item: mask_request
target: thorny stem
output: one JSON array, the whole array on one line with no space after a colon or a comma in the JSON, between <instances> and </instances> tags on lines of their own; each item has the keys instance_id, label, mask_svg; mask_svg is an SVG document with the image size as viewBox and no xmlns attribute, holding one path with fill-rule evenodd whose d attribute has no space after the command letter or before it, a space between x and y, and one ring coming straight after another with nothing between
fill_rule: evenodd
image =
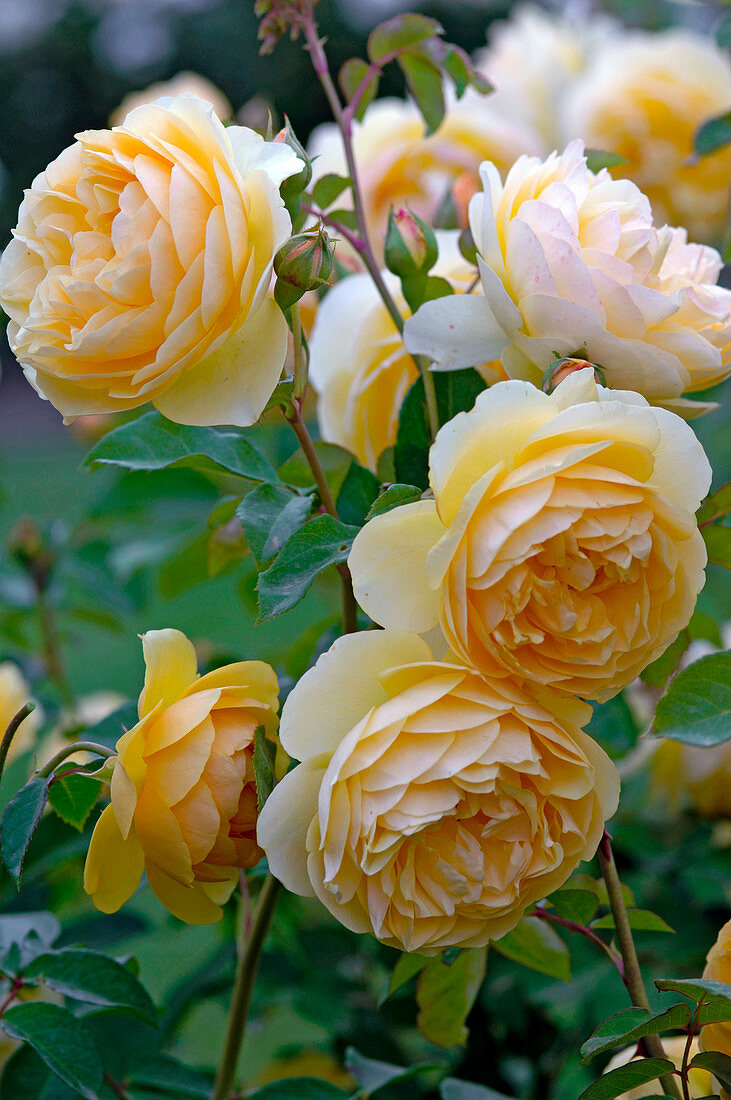
<instances>
[{"instance_id":1,"label":"thorny stem","mask_svg":"<svg viewBox=\"0 0 731 1100\"><path fill-rule=\"evenodd\" d=\"M352 181L353 202L361 245L359 253L399 333L403 333L404 319L386 285L372 248L366 217L364 200L352 140L352 112L343 110L337 90L333 82L324 50L312 12L310 11L302 18L302 27L316 74L322 86L342 138L349 177ZM415 361L423 379L432 439L440 428L434 380L425 357L417 356Z\"/></svg>"},{"instance_id":2,"label":"thorny stem","mask_svg":"<svg viewBox=\"0 0 731 1100\"><path fill-rule=\"evenodd\" d=\"M7 756L9 750L14 736L22 723L35 709L35 702L29 701L18 711L10 721L0 743L0 777L2 776Z\"/></svg>"},{"instance_id":3,"label":"thorny stem","mask_svg":"<svg viewBox=\"0 0 731 1100\"><path fill-rule=\"evenodd\" d=\"M290 412L285 414L296 435L314 478L321 502L326 512L334 518L338 518L335 502L309 432L302 416L300 401L295 401ZM357 614L357 604L354 597L351 575L346 562L337 564L342 586L342 613L343 633L354 633L358 631Z\"/></svg>"},{"instance_id":4,"label":"thorny stem","mask_svg":"<svg viewBox=\"0 0 731 1100\"><path fill-rule=\"evenodd\" d=\"M51 775L57 766L70 756L81 751L92 752L108 759L116 756L116 752L101 744L89 741L78 741L69 744L58 751L42 769L38 769L37 774L43 777L47 777Z\"/></svg>"},{"instance_id":5,"label":"thorny stem","mask_svg":"<svg viewBox=\"0 0 731 1100\"><path fill-rule=\"evenodd\" d=\"M10 990L6 996L0 1004L0 1017L2 1017L9 1006L24 986L24 982L22 978L17 975L13 980Z\"/></svg>"},{"instance_id":6,"label":"thorny stem","mask_svg":"<svg viewBox=\"0 0 731 1100\"><path fill-rule=\"evenodd\" d=\"M551 913L540 907L535 908L534 915L547 922L561 926L572 932L583 936L601 948L613 962L624 982L624 965L621 957L591 929L583 925L571 921L556 914Z\"/></svg>"},{"instance_id":7,"label":"thorny stem","mask_svg":"<svg viewBox=\"0 0 731 1100\"><path fill-rule=\"evenodd\" d=\"M607 892L624 966L623 980L634 1006L642 1008L650 1012L651 1008L642 976L626 909L621 886L611 846L609 834L605 831L598 849L598 857ZM656 1034L642 1038L647 1053L652 1057L667 1058L660 1037ZM682 1099L673 1075L667 1074L660 1079L666 1094L678 1100Z\"/></svg>"},{"instance_id":8,"label":"thorny stem","mask_svg":"<svg viewBox=\"0 0 731 1100\"><path fill-rule=\"evenodd\" d=\"M234 1081L239 1054L243 1043L248 1013L264 942L272 919L281 887L279 882L272 875L268 875L261 889L251 925L248 930L248 922L244 921L244 932L232 997L224 1049L211 1100L226 1100L230 1095Z\"/></svg>"}]
</instances>

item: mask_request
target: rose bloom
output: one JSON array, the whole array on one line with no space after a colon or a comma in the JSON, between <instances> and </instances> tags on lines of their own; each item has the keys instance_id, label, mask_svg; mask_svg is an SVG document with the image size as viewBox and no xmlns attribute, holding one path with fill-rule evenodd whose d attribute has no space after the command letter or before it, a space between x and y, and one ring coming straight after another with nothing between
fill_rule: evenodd
<instances>
[{"instance_id":1,"label":"rose bloom","mask_svg":"<svg viewBox=\"0 0 731 1100\"><path fill-rule=\"evenodd\" d=\"M505 119L491 107L489 99L469 89L459 101L445 89L447 112L437 132L426 137L423 117L413 102L394 98L378 100L369 106L363 121L353 123L353 141L369 226L376 240L384 238L390 207L407 205L421 218L431 221L438 206L450 188L457 184L456 204L459 208L464 188L470 196L479 186L478 167L487 157L505 172L519 155L526 152L544 152L541 143L527 127ZM348 175L340 134L335 123L325 123L314 129L308 145L308 154L314 158L313 171L316 180L329 173ZM341 205L348 204L349 195L345 192Z\"/></svg>"},{"instance_id":2,"label":"rose bloom","mask_svg":"<svg viewBox=\"0 0 731 1100\"><path fill-rule=\"evenodd\" d=\"M134 109L164 97L174 97L186 94L194 95L212 106L217 116L223 120L230 119L233 115L233 107L227 98L216 85L200 74L190 71L181 71L168 80L155 83L143 90L133 91L126 96L110 117L110 126L122 126L128 114Z\"/></svg>"},{"instance_id":3,"label":"rose bloom","mask_svg":"<svg viewBox=\"0 0 731 1100\"><path fill-rule=\"evenodd\" d=\"M713 1079L710 1073L704 1069L692 1068L689 1074L690 1094L692 1098L708 1097L714 1090ZM662 1037L662 1043L665 1054L679 1070L682 1064L686 1043L686 1036ZM642 1056L637 1054L637 1044L618 1052L608 1064L604 1072L621 1067ZM649 1097L648 1088L654 1087L652 1082L622 1093L618 1100L641 1100ZM698 1038L693 1038L689 1054L691 1058L699 1052Z\"/></svg>"},{"instance_id":4,"label":"rose bloom","mask_svg":"<svg viewBox=\"0 0 731 1100\"><path fill-rule=\"evenodd\" d=\"M169 418L182 423L250 425L260 414L280 376L287 348L287 326L279 309L267 295L274 254L290 234L290 220L278 192L281 181L301 169L301 163L289 146L266 141L245 127L224 127L209 104L190 95L138 107L115 129L83 132L34 182L20 207L18 227L0 262L0 302L10 318L7 337L31 384L67 417L133 408L150 401Z\"/></svg>"},{"instance_id":5,"label":"rose bloom","mask_svg":"<svg viewBox=\"0 0 731 1100\"><path fill-rule=\"evenodd\" d=\"M731 985L731 919L721 928L716 942L709 951L703 975L704 979ZM703 1050L716 1051L731 1057L731 1022L727 1021L708 1025L702 1028L700 1036L700 1045ZM723 1100L729 1100L729 1093L722 1090Z\"/></svg>"},{"instance_id":6,"label":"rose bloom","mask_svg":"<svg viewBox=\"0 0 731 1100\"><path fill-rule=\"evenodd\" d=\"M399 413L406 394L419 373L370 276L364 273L344 278L328 291L317 310L310 346L310 380L318 394L318 420L322 438L352 451L361 463L375 470L379 455L396 441ZM474 276L474 268L461 256L457 244L458 232L438 232L439 258L431 273L452 281L456 290L466 290ZM384 270L383 279L402 313L408 312L398 278ZM492 382L505 375L499 362L478 368L486 381Z\"/></svg>"},{"instance_id":7,"label":"rose bloom","mask_svg":"<svg viewBox=\"0 0 731 1100\"><path fill-rule=\"evenodd\" d=\"M397 508L370 521L356 536L349 559L356 598L367 613L383 626L424 632L439 624L457 656L489 675L515 674L587 698L604 700L613 696L663 651L688 623L704 579L705 549L694 514L711 481L711 468L692 430L677 415L649 407L640 395L599 388L589 368L571 374L549 395L522 381L499 382L479 395L472 411L458 415L440 430L430 452L430 481L434 497Z\"/></svg>"},{"instance_id":8,"label":"rose bloom","mask_svg":"<svg viewBox=\"0 0 731 1100\"><path fill-rule=\"evenodd\" d=\"M671 809L677 810L684 804L688 805L698 814L705 817L731 817L731 740L709 747L686 744L668 739L658 742L649 763L652 794Z\"/></svg>"},{"instance_id":9,"label":"rose bloom","mask_svg":"<svg viewBox=\"0 0 731 1100\"><path fill-rule=\"evenodd\" d=\"M152 891L169 911L187 923L208 924L221 918L221 908L239 880L239 868L254 866L262 855L255 838L257 795L253 764L253 745L256 728L262 726L270 739L276 734L279 685L271 667L260 661L233 663L198 678L194 647L180 631L167 629L147 632L142 638L146 666L145 685L139 700L140 721L119 740L111 785L111 803L99 818L92 837L84 875L84 888L102 912L115 912L135 892L144 871Z\"/></svg>"},{"instance_id":10,"label":"rose bloom","mask_svg":"<svg viewBox=\"0 0 731 1100\"><path fill-rule=\"evenodd\" d=\"M620 153L629 163L612 168L613 175L631 178L650 199L657 222L683 225L693 239L720 243L726 228L731 177L731 148L727 145L712 154L693 161L694 134L703 123L728 111L731 101L731 62L727 51L692 31L677 28L660 33L637 32L610 39L572 90L564 115L564 133L569 137L580 136L591 147Z\"/></svg>"},{"instance_id":11,"label":"rose bloom","mask_svg":"<svg viewBox=\"0 0 731 1100\"><path fill-rule=\"evenodd\" d=\"M454 296L425 303L405 325L405 343L411 352L428 354L440 369L455 369L501 356L508 375L540 383L556 357L577 356L602 366L609 387L638 390L650 401L691 417L715 407L682 397L722 381L731 373L731 292L716 285L723 262L712 248L687 243L683 229L654 228L648 199L628 180L613 180L606 169L594 174L587 168L581 141L542 162L536 158L520 157L502 184L496 167L486 162L481 169L483 188L470 202L470 225L478 249L484 296Z\"/></svg>"},{"instance_id":12,"label":"rose bloom","mask_svg":"<svg viewBox=\"0 0 731 1100\"><path fill-rule=\"evenodd\" d=\"M0 662L0 739L11 721L26 703L33 701L31 688L17 664L11 661ZM35 747L38 731L42 721L42 711L37 707L34 711L24 719L18 728L12 740L7 759L11 761Z\"/></svg>"},{"instance_id":13,"label":"rose bloom","mask_svg":"<svg viewBox=\"0 0 731 1100\"><path fill-rule=\"evenodd\" d=\"M570 14L547 11L532 4L520 4L511 8L509 18L492 23L489 32L489 45L475 56L476 67L493 83L495 90L490 99L491 108L527 127L540 137L545 155L563 141L563 123L577 78L594 64L595 57L601 46L622 33L620 24L603 15L585 16L575 10Z\"/></svg>"},{"instance_id":14,"label":"rose bloom","mask_svg":"<svg viewBox=\"0 0 731 1100\"><path fill-rule=\"evenodd\" d=\"M259 817L258 836L273 873L293 892L318 898L337 919L352 931L373 933L382 943L431 956L450 946L477 947L505 934L517 924L527 907L562 885L580 860L593 857L606 820L617 809L619 776L605 753L579 727L590 718L587 704L551 693L529 694L514 679L488 680L461 664L434 661L424 640L408 632L374 631L341 637L293 689L283 710L281 736L287 751L303 761L274 788Z\"/></svg>"}]
</instances>

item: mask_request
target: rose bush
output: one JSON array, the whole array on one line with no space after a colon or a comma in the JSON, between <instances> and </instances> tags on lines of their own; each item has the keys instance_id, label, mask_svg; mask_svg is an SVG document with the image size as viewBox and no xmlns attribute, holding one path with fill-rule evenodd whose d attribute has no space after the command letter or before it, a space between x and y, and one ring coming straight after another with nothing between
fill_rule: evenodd
<instances>
[{"instance_id":1,"label":"rose bush","mask_svg":"<svg viewBox=\"0 0 731 1100\"><path fill-rule=\"evenodd\" d=\"M8 339L29 381L67 417L129 409L150 401L168 417L181 423L250 425L257 419L279 378L286 354L287 328L282 314L267 294L275 252L289 236L291 223L277 189L283 180L301 170L303 164L286 144L268 142L246 127L224 127L208 103L185 94L135 108L118 128L85 132L37 177L21 205L14 237L0 259L0 303L9 316Z\"/></svg>"},{"instance_id":2,"label":"rose bush","mask_svg":"<svg viewBox=\"0 0 731 1100\"><path fill-rule=\"evenodd\" d=\"M731 919L721 929L715 942L708 953L702 978L731 986ZM701 1048L707 1051L716 1051L731 1058L731 1023L727 1021L707 1025L701 1030L700 1042ZM724 1092L724 1100L728 1097L728 1092Z\"/></svg>"},{"instance_id":3,"label":"rose bush","mask_svg":"<svg viewBox=\"0 0 731 1100\"><path fill-rule=\"evenodd\" d=\"M83 885L101 911L114 913L136 890L143 872L156 896L173 914L190 923L208 924L221 918L221 908L239 880L239 868L254 866L262 854L256 842L257 797L253 766L254 734L260 725L270 739L276 732L279 689L274 671L264 662L249 661L228 665L198 678L194 647L180 631L169 629L147 632L142 639L146 666L145 683L139 702L140 721L119 740L111 785L111 803L100 816L91 839Z\"/></svg>"}]
</instances>

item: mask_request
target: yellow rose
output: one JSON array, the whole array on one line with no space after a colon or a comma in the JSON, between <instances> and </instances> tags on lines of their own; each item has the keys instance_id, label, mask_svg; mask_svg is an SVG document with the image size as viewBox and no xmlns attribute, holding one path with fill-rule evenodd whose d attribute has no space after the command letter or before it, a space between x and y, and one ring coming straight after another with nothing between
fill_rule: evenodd
<instances>
[{"instance_id":1,"label":"yellow rose","mask_svg":"<svg viewBox=\"0 0 731 1100\"><path fill-rule=\"evenodd\" d=\"M205 77L192 71L181 71L168 80L155 83L143 90L134 91L127 94L109 118L110 126L122 126L128 114L134 109L164 97L174 97L186 94L194 95L212 106L217 116L223 120L231 119L234 113L231 103L218 87Z\"/></svg>"},{"instance_id":2,"label":"yellow rose","mask_svg":"<svg viewBox=\"0 0 731 1100\"><path fill-rule=\"evenodd\" d=\"M370 105L362 122L353 124L353 144L360 175L369 226L376 240L383 240L390 207L407 205L419 216L429 222L449 188L466 175L473 180L473 191L479 186L478 167L483 160L491 159L505 172L520 154L544 152L540 142L529 128L505 119L490 106L490 100L469 89L460 101L447 94L447 110L444 120L436 133L426 137L423 118L414 103L396 98L381 99ZM330 173L347 174L341 136L334 123L326 123L313 130L307 152L314 159L313 169L316 179Z\"/></svg>"},{"instance_id":3,"label":"yellow rose","mask_svg":"<svg viewBox=\"0 0 731 1100\"><path fill-rule=\"evenodd\" d=\"M473 409L454 418L438 434L430 454L430 480L435 498L403 506L371 520L356 537L349 560L356 597L368 614L383 626L426 632L439 621L453 652L488 675L516 675L587 698L605 700L618 692L665 649L688 622L703 583L706 552L693 515L710 484L711 468L691 428L675 414L650 407L639 394L603 389L588 367L569 376L549 395L522 381L499 382L479 395Z\"/></svg>"},{"instance_id":4,"label":"yellow rose","mask_svg":"<svg viewBox=\"0 0 731 1100\"><path fill-rule=\"evenodd\" d=\"M704 122L727 111L731 102L731 63L727 52L710 40L683 28L657 33L632 33L610 40L572 90L564 118L566 137L580 136L589 146L618 153L629 162L612 169L612 175L631 178L651 200L656 222L684 225L693 239L720 243L726 227L731 179L731 147L727 146L695 162L692 158L694 133Z\"/></svg>"},{"instance_id":5,"label":"yellow rose","mask_svg":"<svg viewBox=\"0 0 731 1100\"><path fill-rule=\"evenodd\" d=\"M290 220L278 192L281 181L301 169L301 162L287 145L265 141L246 127L224 127L209 105L191 95L138 107L114 130L86 131L36 178L20 207L18 227L0 262L0 302L10 318L7 337L28 378L66 417L131 409L150 401L164 414L179 423L249 425L258 418L281 374L288 342L284 315L267 295L274 254L290 234Z\"/></svg>"},{"instance_id":6,"label":"yellow rose","mask_svg":"<svg viewBox=\"0 0 731 1100\"><path fill-rule=\"evenodd\" d=\"M709 980L731 985L731 919L721 928L716 942L709 951L705 968L703 972L703 978ZM701 1029L700 1044L705 1051L716 1051L731 1057L731 1021L707 1025ZM723 1092L724 1100L729 1095Z\"/></svg>"},{"instance_id":7,"label":"yellow rose","mask_svg":"<svg viewBox=\"0 0 731 1100\"><path fill-rule=\"evenodd\" d=\"M208 924L221 918L221 908L239 880L239 868L254 866L262 855L256 841L257 796L253 766L253 742L256 728L262 725L270 738L276 733L278 693L277 679L271 667L255 660L229 665L198 678L194 647L180 631L168 629L147 632L142 638L146 667L145 683L139 702L140 722L119 739L111 787L111 804L103 811L93 833L84 875L84 887L100 910L113 913L134 893L144 872L152 890L170 912L189 923Z\"/></svg>"},{"instance_id":8,"label":"yellow rose","mask_svg":"<svg viewBox=\"0 0 731 1100\"><path fill-rule=\"evenodd\" d=\"M690 1094L693 1099L705 1097L713 1092L713 1079L710 1073L701 1069L691 1069L689 1076ZM686 1036L676 1036L669 1038L662 1037L662 1044L666 1055L678 1069L681 1067L686 1043ZM638 1057L637 1046L633 1045L616 1054L607 1065L605 1072L624 1066ZM648 1097L648 1089L653 1086L645 1084L622 1094L617 1100L640 1100ZM698 1038L693 1038L690 1050L691 1058L699 1052Z\"/></svg>"},{"instance_id":9,"label":"yellow rose","mask_svg":"<svg viewBox=\"0 0 731 1100\"><path fill-rule=\"evenodd\" d=\"M483 190L470 201L470 225L478 251L484 295L454 295L425 303L406 323L404 339L411 353L428 355L441 370L466 367L501 356L507 375L540 384L557 356L582 358L602 366L609 387L636 390L653 403L691 417L714 407L682 396L714 385L731 374L731 291L716 284L723 264L715 249L688 243L684 229L654 228L649 202L633 183L588 170L582 143L578 140L544 160L521 156L502 182L496 166L486 163L481 166Z\"/></svg>"},{"instance_id":10,"label":"yellow rose","mask_svg":"<svg viewBox=\"0 0 731 1100\"><path fill-rule=\"evenodd\" d=\"M410 386L417 378L418 370L369 275L357 274L342 279L329 290L318 307L310 344L310 380L318 394L318 420L322 438L348 449L363 464L374 470L381 453L395 443L401 406ZM474 278L474 268L461 256L457 244L458 232L438 232L439 258L432 273L452 281L456 291L465 291ZM402 313L408 312L398 279L388 271L383 271L383 279ZM491 382L505 376L500 361L478 368L486 381Z\"/></svg>"},{"instance_id":11,"label":"yellow rose","mask_svg":"<svg viewBox=\"0 0 731 1100\"><path fill-rule=\"evenodd\" d=\"M578 727L590 717L587 704L547 692L531 697L512 679L488 681L464 665L434 661L426 644L416 635L398 631L374 631L342 637L295 686L283 710L281 736L286 751L303 761L276 786L259 817L258 836L273 872L292 892L317 897L340 922L355 932L372 932L380 941L403 950L433 955L449 946L479 947L513 929L527 907L560 886L580 861L594 855L606 819L615 811L620 787L616 769L602 750Z\"/></svg>"},{"instance_id":12,"label":"yellow rose","mask_svg":"<svg viewBox=\"0 0 731 1100\"><path fill-rule=\"evenodd\" d=\"M709 747L695 746L667 739L659 742L653 753L649 764L653 794L661 797L670 808L677 810L683 803L687 803L700 815L706 817L731 817L731 740Z\"/></svg>"},{"instance_id":13,"label":"yellow rose","mask_svg":"<svg viewBox=\"0 0 731 1100\"><path fill-rule=\"evenodd\" d=\"M0 664L0 739L3 736L10 722L26 703L32 701L32 691L17 664L11 661L5 661ZM9 750L8 759L11 760L34 748L38 731L42 721L42 712L38 708L24 719L15 734Z\"/></svg>"}]
</instances>

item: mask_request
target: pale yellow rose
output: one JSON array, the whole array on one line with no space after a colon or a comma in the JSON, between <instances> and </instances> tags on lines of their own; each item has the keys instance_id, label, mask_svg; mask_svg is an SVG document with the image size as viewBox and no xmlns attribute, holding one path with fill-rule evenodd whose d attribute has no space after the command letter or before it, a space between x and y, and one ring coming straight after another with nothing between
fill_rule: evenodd
<instances>
[{"instance_id":1,"label":"pale yellow rose","mask_svg":"<svg viewBox=\"0 0 731 1100\"><path fill-rule=\"evenodd\" d=\"M409 388L418 376L418 371L369 274L356 274L341 280L329 290L318 307L310 345L310 379L318 395L318 420L322 438L350 450L364 465L374 470L380 453L395 443L400 409ZM448 279L458 292L466 290L474 276L474 269L459 253L456 232L437 233L440 259L431 273ZM404 316L409 310L400 291L399 279L384 270L383 279ZM487 381L492 382L505 375L499 362L479 369Z\"/></svg>"},{"instance_id":2,"label":"pale yellow rose","mask_svg":"<svg viewBox=\"0 0 731 1100\"><path fill-rule=\"evenodd\" d=\"M469 89L460 101L447 93L447 113L437 132L426 137L423 117L411 101L392 98L378 100L369 106L363 121L353 124L353 145L364 197L369 227L376 241L383 241L390 207L407 205L418 215L429 222L449 188L466 176L472 181L472 191L479 186L478 167L485 158L494 161L500 170L506 171L520 154L544 152L540 142L528 127L505 119L491 107L489 99ZM312 132L307 153L314 158L313 171L316 180L329 173L348 175L340 133L334 123L324 123ZM347 193L338 202L347 205L350 201Z\"/></svg>"},{"instance_id":3,"label":"pale yellow rose","mask_svg":"<svg viewBox=\"0 0 731 1100\"><path fill-rule=\"evenodd\" d=\"M3 736L10 722L26 703L33 701L32 690L17 664L11 661L5 661L0 664L0 739ZM35 747L39 728L42 723L42 711L36 706L35 710L24 719L13 737L7 759L11 761Z\"/></svg>"},{"instance_id":4,"label":"pale yellow rose","mask_svg":"<svg viewBox=\"0 0 731 1100\"><path fill-rule=\"evenodd\" d=\"M169 80L157 82L144 89L133 91L126 95L119 105L111 115L109 121L111 126L121 126L130 112L137 107L148 104L163 97L174 97L185 94L193 95L210 104L219 118L225 120L232 118L234 112L231 103L219 88L205 77L195 72L185 70L179 72Z\"/></svg>"},{"instance_id":5,"label":"pale yellow rose","mask_svg":"<svg viewBox=\"0 0 731 1100\"><path fill-rule=\"evenodd\" d=\"M667 739L659 742L649 762L652 792L655 797L663 800L664 804L675 810L686 804L703 817L731 817L731 740L711 747L695 746Z\"/></svg>"},{"instance_id":6,"label":"pale yellow rose","mask_svg":"<svg viewBox=\"0 0 731 1100\"><path fill-rule=\"evenodd\" d=\"M612 175L631 178L651 200L656 222L684 225L692 239L720 243L725 233L731 184L731 147L727 146L695 163L692 157L694 132L706 121L727 111L731 105L731 62L728 51L690 30L677 28L659 33L634 32L609 41L573 88L564 117L564 138L581 137L590 147L617 152L629 162L612 169Z\"/></svg>"},{"instance_id":7,"label":"pale yellow rose","mask_svg":"<svg viewBox=\"0 0 731 1100\"><path fill-rule=\"evenodd\" d=\"M579 357L602 366L609 387L636 390L652 402L689 417L713 407L682 396L719 383L731 373L731 291L716 285L723 264L715 249L687 243L685 230L653 227L649 202L631 181L613 180L605 169L596 174L587 169L582 142L577 141L545 161L520 157L502 184L497 167L486 162L481 169L483 189L470 203L470 225L478 249L484 296L456 295L425 303L405 325L405 345L414 353L427 354L441 370L465 367L501 356L508 375L538 384L557 357Z\"/></svg>"},{"instance_id":8,"label":"pale yellow rose","mask_svg":"<svg viewBox=\"0 0 731 1100\"><path fill-rule=\"evenodd\" d=\"M180 631L168 629L148 632L142 638L146 666L145 685L139 701L140 722L119 739L111 787L111 803L103 812L93 832L84 875L84 887L100 910L113 913L133 894L144 871L151 889L170 912L189 923L208 924L221 918L221 908L239 880L239 868L254 866L262 855L256 841L257 794L253 765L253 746L256 727L263 726L268 736L276 736L278 689L275 672L264 662L248 661L229 665L198 677L194 647Z\"/></svg>"},{"instance_id":9,"label":"pale yellow rose","mask_svg":"<svg viewBox=\"0 0 731 1100\"><path fill-rule=\"evenodd\" d=\"M689 1073L690 1095L695 1099L709 1096L713 1091L713 1079L708 1071L693 1068ZM668 1038L662 1037L662 1043L665 1054L679 1070L682 1064L686 1041L686 1036L675 1036ZM633 1045L616 1054L607 1065L605 1072L624 1066L638 1057L637 1046ZM651 1083L639 1086L621 1095L617 1100L638 1100L648 1097L648 1090L653 1088ZM691 1058L699 1052L698 1038L693 1038L689 1054Z\"/></svg>"},{"instance_id":10,"label":"pale yellow rose","mask_svg":"<svg viewBox=\"0 0 731 1100\"><path fill-rule=\"evenodd\" d=\"M11 346L31 383L69 419L82 414L121 411L152 401L163 414L180 423L249 425L257 419L278 380L286 354L287 326L279 309L267 295L274 254L289 235L291 224L278 192L281 181L301 169L301 162L286 144L268 142L246 127L224 127L209 104L185 94L134 109L119 128L85 132L34 180L20 208L18 226L0 261L0 302L11 319L7 329Z\"/></svg>"},{"instance_id":11,"label":"pale yellow rose","mask_svg":"<svg viewBox=\"0 0 731 1100\"><path fill-rule=\"evenodd\" d=\"M338 920L355 932L372 932L380 941L403 950L433 955L450 946L477 947L515 927L527 907L563 884L580 860L592 858L606 820L616 809L620 782L615 768L603 751L579 727L590 717L587 704L546 691L529 695L514 679L486 680L465 665L435 661L422 638L402 631L371 631L340 638L293 689L282 712L281 738L287 752L303 761L276 786L259 817L258 836L273 872L292 892L317 897Z\"/></svg>"},{"instance_id":12,"label":"pale yellow rose","mask_svg":"<svg viewBox=\"0 0 731 1100\"><path fill-rule=\"evenodd\" d=\"M479 395L472 411L458 415L440 430L430 453L430 482L435 497L399 507L370 521L356 536L349 560L356 597L366 612L382 626L425 632L439 623L453 651L486 674L519 676L587 698L606 700L631 681L686 627L703 583L706 551L693 514L710 486L711 468L691 428L675 414L648 406L641 395L598 387L589 368L571 374L549 395L522 381L499 382Z\"/></svg>"},{"instance_id":13,"label":"pale yellow rose","mask_svg":"<svg viewBox=\"0 0 731 1100\"><path fill-rule=\"evenodd\" d=\"M731 986L731 919L720 930L717 940L708 953L706 965L702 975L704 979L723 983ZM701 1029L700 1042L701 1048L707 1051L716 1051L731 1057L731 1022L725 1022L707 1025ZM728 1092L722 1092L723 1100L728 1100Z\"/></svg>"}]
</instances>

